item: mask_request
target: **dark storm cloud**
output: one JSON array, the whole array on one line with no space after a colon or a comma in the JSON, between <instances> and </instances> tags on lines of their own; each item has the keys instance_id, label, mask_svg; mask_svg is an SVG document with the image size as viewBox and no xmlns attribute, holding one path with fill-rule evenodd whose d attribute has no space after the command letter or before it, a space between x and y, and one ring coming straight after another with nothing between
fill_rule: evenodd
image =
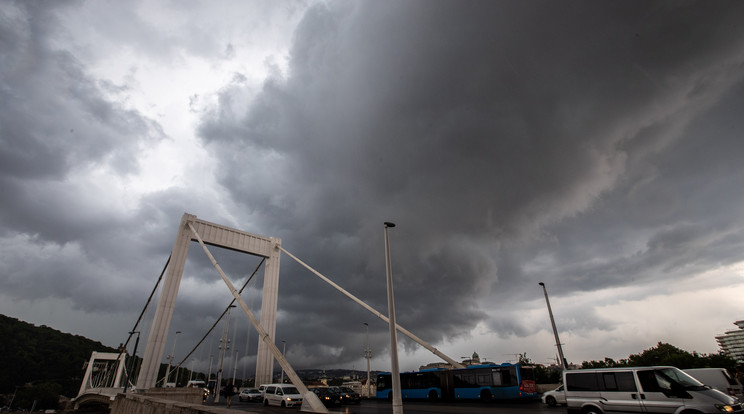
<instances>
[{"instance_id":1,"label":"dark storm cloud","mask_svg":"<svg viewBox=\"0 0 744 414\"><path fill-rule=\"evenodd\" d=\"M121 217L107 197L119 197L111 183L102 184L85 180L86 172L101 169L125 176L138 172L137 157L141 148L155 143L165 137L159 125L136 111L125 108L108 94L116 91L109 82L99 82L69 51L57 47L53 33L59 29L55 14L74 3L5 2L0 9L2 21L0 77L0 190L3 194L2 233L11 245L3 252L3 291L25 297L48 297L75 298L78 307L84 310L125 307L127 297L114 288L121 282L123 290L133 275L127 269L132 257L143 256L142 245L147 243L146 229L138 227L154 214L143 204L140 218ZM156 227L161 225L161 217L157 217Z\"/></svg>"},{"instance_id":2,"label":"dark storm cloud","mask_svg":"<svg viewBox=\"0 0 744 414\"><path fill-rule=\"evenodd\" d=\"M505 337L527 336L547 327L525 318L543 298L537 282L544 281L557 299L620 287L661 285L739 261L744 241L740 212L744 197L738 190L744 180L741 109L744 4L737 2L483 2L411 1L397 3L333 2L310 8L296 30L285 74L276 55L264 59L270 77L257 90L251 61L221 89L213 108L205 91L185 91L183 107L204 115L198 131L215 164L188 165L188 170L217 171L220 187L204 189L191 181L141 196L92 175L130 177L139 173L141 151L167 138L154 118L127 105L147 64L165 67L189 54L216 64L245 57L237 32L256 43L279 44L285 35L273 32L274 23L292 18L303 3L267 8L266 16L251 15L248 32L217 24L231 8L195 13L185 6L177 12L124 3L0 3L0 189L3 193L0 240L2 293L16 300L54 298L71 301L74 308L98 313L139 312L169 254L183 212L254 233L282 238L284 247L377 309L386 314L383 221L398 223L390 233L399 323L439 346L468 336L476 325ZM376 356L388 345L387 326L284 255L281 264L277 341L286 340L293 365L300 367L343 366L361 359L365 321ZM171 329L185 330L178 347L194 344L231 298L199 246L192 244ZM578 333L614 327L582 300L555 309L560 327ZM236 285L241 285L259 263L256 257L213 248L212 252ZM144 63L121 68L125 80L98 79L84 62L113 62L129 52ZM254 311L259 312L260 276L249 284ZM636 291L618 288L615 300L635 300ZM247 323L236 316L241 338ZM410 340L400 338L407 349L419 349Z\"/></svg>"},{"instance_id":3,"label":"dark storm cloud","mask_svg":"<svg viewBox=\"0 0 744 414\"><path fill-rule=\"evenodd\" d=\"M656 163L675 160L675 147L697 120L741 80L742 32L740 3L663 2L412 2L398 3L363 2L313 7L296 30L287 77L270 79L245 111L234 98L249 93L237 85L225 86L219 106L207 115L199 131L210 149L226 162L219 178L267 233L284 237L284 246L379 309L384 309L382 222L390 219L400 225L391 231L399 320L432 342L462 334L487 317L481 301L490 297L494 303L539 299L536 281L561 280L561 292L628 284L631 280L672 277L691 252L715 246L704 237L707 212L687 206L669 221L643 231L646 199L628 200L644 184L652 194L665 187L676 200L694 190L648 176ZM306 298L321 289L298 269L283 275L282 293L281 307L289 325L297 326ZM318 301L338 303L337 311L319 308L317 325L354 326L345 314L355 307L325 291ZM527 272L527 265L547 249L563 264L538 275ZM643 251L614 250L613 230L642 239ZM496 330L527 334L509 314L493 318ZM685 226L681 219L687 214L702 218ZM606 244L589 242L597 234ZM742 239L738 229L727 238ZM728 143L734 136L715 136ZM598 322L588 314L586 325ZM317 339L331 345L335 339ZM615 202L629 210L614 209Z\"/></svg>"}]
</instances>

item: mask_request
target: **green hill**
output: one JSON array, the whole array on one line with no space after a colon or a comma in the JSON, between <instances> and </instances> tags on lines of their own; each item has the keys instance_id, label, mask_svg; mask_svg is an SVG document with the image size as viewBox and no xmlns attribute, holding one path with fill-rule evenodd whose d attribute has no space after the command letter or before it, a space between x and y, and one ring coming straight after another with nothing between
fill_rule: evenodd
<instances>
[{"instance_id":1,"label":"green hill","mask_svg":"<svg viewBox=\"0 0 744 414\"><path fill-rule=\"evenodd\" d=\"M18 386L16 401L32 390L38 395L41 390L46 394L75 397L79 389L84 373L83 367L85 362L89 360L92 351L115 352L117 350L79 335L64 333L46 326L37 326L0 314L0 377L0 394L13 394Z\"/></svg>"}]
</instances>

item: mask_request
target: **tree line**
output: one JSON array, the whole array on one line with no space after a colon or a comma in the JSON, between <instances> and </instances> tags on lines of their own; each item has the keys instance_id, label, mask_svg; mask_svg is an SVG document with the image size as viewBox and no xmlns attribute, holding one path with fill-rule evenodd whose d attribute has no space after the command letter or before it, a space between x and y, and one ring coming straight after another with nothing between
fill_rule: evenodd
<instances>
[{"instance_id":1,"label":"tree line","mask_svg":"<svg viewBox=\"0 0 744 414\"><path fill-rule=\"evenodd\" d=\"M714 354L702 354L694 351L689 352L667 343L659 342L655 346L636 354L629 355L628 358L616 360L607 357L599 361L595 360L581 362L580 369L640 366L673 366L680 369L703 368L713 367L718 368L726 368L733 376L736 371L736 361L731 357L721 352ZM562 371L532 363L525 353L519 355L520 363L535 365L536 382L546 384L562 382Z\"/></svg>"}]
</instances>

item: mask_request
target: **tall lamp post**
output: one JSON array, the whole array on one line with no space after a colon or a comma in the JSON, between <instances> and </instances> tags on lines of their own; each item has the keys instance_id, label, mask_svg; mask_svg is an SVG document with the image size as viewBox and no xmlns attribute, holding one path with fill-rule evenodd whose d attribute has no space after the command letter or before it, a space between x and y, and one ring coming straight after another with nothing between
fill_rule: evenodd
<instances>
[{"instance_id":1,"label":"tall lamp post","mask_svg":"<svg viewBox=\"0 0 744 414\"><path fill-rule=\"evenodd\" d=\"M555 339L558 352L559 353L560 363L564 370L568 369L566 360L563 353L562 346L560 342L558 333L550 304L547 291L544 283L539 281L539 285L542 286L544 293L551 323L554 334Z\"/></svg>"},{"instance_id":2,"label":"tall lamp post","mask_svg":"<svg viewBox=\"0 0 744 414\"><path fill-rule=\"evenodd\" d=\"M387 288L390 338L391 358L392 396L392 402L393 414L403 414L399 367L397 343L397 336L394 301L393 285L388 234L388 228L393 228L396 224L389 222L384 222L385 253L386 263Z\"/></svg>"},{"instance_id":3,"label":"tall lamp post","mask_svg":"<svg viewBox=\"0 0 744 414\"><path fill-rule=\"evenodd\" d=\"M286 341L284 340L282 340L283 347L282 356L285 356L286 352ZM280 381L280 383L284 383L284 369L282 366Z\"/></svg>"},{"instance_id":4,"label":"tall lamp post","mask_svg":"<svg viewBox=\"0 0 744 414\"><path fill-rule=\"evenodd\" d=\"M129 378L133 376L133 371L135 366L137 350L140 338L140 331L133 331L128 333L131 335L138 334L136 339L131 362L126 376L125 385L123 392L126 393L128 388L129 382Z\"/></svg>"},{"instance_id":5,"label":"tall lamp post","mask_svg":"<svg viewBox=\"0 0 744 414\"><path fill-rule=\"evenodd\" d=\"M215 392L214 403L218 403L220 394L221 384L222 378L225 353L229 348L229 338L228 340L229 326L230 312L231 308L236 307L236 305L231 305L228 309L225 322L225 327L222 338L220 340L220 359L215 388Z\"/></svg>"},{"instance_id":6,"label":"tall lamp post","mask_svg":"<svg viewBox=\"0 0 744 414\"><path fill-rule=\"evenodd\" d=\"M367 375L366 390L366 394L367 398L370 398L370 360L372 355L371 353L371 349L369 345L369 334L368 323L365 322L366 335L366 339L365 356L367 364Z\"/></svg>"},{"instance_id":7,"label":"tall lamp post","mask_svg":"<svg viewBox=\"0 0 744 414\"><path fill-rule=\"evenodd\" d=\"M171 365L174 358L177 339L177 335L181 333L181 331L176 331L174 337L173 349L171 354L168 357L169 362L166 371L166 375L164 381L164 386L167 386L168 381L170 372ZM177 382L177 377L176 380Z\"/></svg>"}]
</instances>

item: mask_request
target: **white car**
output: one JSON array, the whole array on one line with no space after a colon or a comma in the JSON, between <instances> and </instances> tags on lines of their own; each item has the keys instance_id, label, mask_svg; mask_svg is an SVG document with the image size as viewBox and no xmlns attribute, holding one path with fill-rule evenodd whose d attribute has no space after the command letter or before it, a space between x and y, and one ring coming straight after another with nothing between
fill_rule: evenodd
<instances>
[{"instance_id":1,"label":"white car","mask_svg":"<svg viewBox=\"0 0 744 414\"><path fill-rule=\"evenodd\" d=\"M241 391L238 397L240 401L262 401L263 394L256 388L246 388Z\"/></svg>"},{"instance_id":2,"label":"white car","mask_svg":"<svg viewBox=\"0 0 744 414\"><path fill-rule=\"evenodd\" d=\"M542 402L550 406L562 405L566 405L566 399L563 385L560 385L559 387L553 390L548 391L543 394L541 398Z\"/></svg>"},{"instance_id":3,"label":"white car","mask_svg":"<svg viewBox=\"0 0 744 414\"><path fill-rule=\"evenodd\" d=\"M270 384L265 387L263 398L263 404L266 406L273 405L285 407L301 406L303 397L293 385L289 384Z\"/></svg>"}]
</instances>

